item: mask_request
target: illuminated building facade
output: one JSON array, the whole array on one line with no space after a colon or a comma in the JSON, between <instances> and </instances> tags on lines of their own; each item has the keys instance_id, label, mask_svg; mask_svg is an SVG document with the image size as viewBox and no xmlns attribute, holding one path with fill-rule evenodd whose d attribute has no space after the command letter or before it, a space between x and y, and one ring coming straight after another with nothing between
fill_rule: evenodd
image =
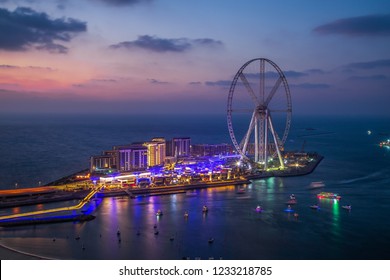
<instances>
[{"instance_id":1,"label":"illuminated building facade","mask_svg":"<svg viewBox=\"0 0 390 280\"><path fill-rule=\"evenodd\" d=\"M91 172L96 171L106 171L113 170L117 169L117 155L116 151L105 151L104 150L103 155L92 156L90 159L90 168Z\"/></svg>"},{"instance_id":2,"label":"illuminated building facade","mask_svg":"<svg viewBox=\"0 0 390 280\"><path fill-rule=\"evenodd\" d=\"M192 145L191 150L191 152L192 156L201 157L206 156L225 155L229 155L234 153L234 149L232 145L227 144L223 143L224 144L196 144Z\"/></svg>"},{"instance_id":3,"label":"illuminated building facade","mask_svg":"<svg viewBox=\"0 0 390 280\"><path fill-rule=\"evenodd\" d=\"M153 166L165 164L164 163L166 155L166 143L165 139L160 137L161 138L153 138L151 142L146 142L143 144L147 149L147 163L148 167Z\"/></svg>"},{"instance_id":4,"label":"illuminated building facade","mask_svg":"<svg viewBox=\"0 0 390 280\"><path fill-rule=\"evenodd\" d=\"M170 141L167 141L167 151L166 155L168 156L179 157L186 157L191 155L191 138L189 137L183 137L179 138L174 138Z\"/></svg>"}]
</instances>

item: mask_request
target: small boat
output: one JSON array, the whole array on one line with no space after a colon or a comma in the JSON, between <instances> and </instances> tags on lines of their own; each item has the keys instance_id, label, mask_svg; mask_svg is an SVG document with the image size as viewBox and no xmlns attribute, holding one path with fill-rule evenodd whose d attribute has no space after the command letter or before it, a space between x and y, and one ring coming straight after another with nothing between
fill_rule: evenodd
<instances>
[{"instance_id":1,"label":"small boat","mask_svg":"<svg viewBox=\"0 0 390 280\"><path fill-rule=\"evenodd\" d=\"M296 198L294 194L291 194L290 196L290 200L296 200Z\"/></svg>"},{"instance_id":2,"label":"small boat","mask_svg":"<svg viewBox=\"0 0 390 280\"><path fill-rule=\"evenodd\" d=\"M341 196L336 193L326 192L322 192L318 194L317 193L317 197L321 199L337 199L337 200L341 199Z\"/></svg>"},{"instance_id":3,"label":"small boat","mask_svg":"<svg viewBox=\"0 0 390 280\"><path fill-rule=\"evenodd\" d=\"M321 188L325 187L325 186L324 182L320 181L315 181L317 182L312 182L310 183L310 187L308 188L313 189Z\"/></svg>"},{"instance_id":4,"label":"small boat","mask_svg":"<svg viewBox=\"0 0 390 280\"><path fill-rule=\"evenodd\" d=\"M156 212L156 216L162 216L163 214L163 213L160 209Z\"/></svg>"},{"instance_id":5,"label":"small boat","mask_svg":"<svg viewBox=\"0 0 390 280\"><path fill-rule=\"evenodd\" d=\"M159 233L160 232L156 230L154 233L154 235L158 235Z\"/></svg>"},{"instance_id":6,"label":"small boat","mask_svg":"<svg viewBox=\"0 0 390 280\"><path fill-rule=\"evenodd\" d=\"M117 231L117 236L121 236L119 235L121 234L119 228Z\"/></svg>"},{"instance_id":7,"label":"small boat","mask_svg":"<svg viewBox=\"0 0 390 280\"><path fill-rule=\"evenodd\" d=\"M188 218L189 215L187 211L185 211L184 216L184 218Z\"/></svg>"},{"instance_id":8,"label":"small boat","mask_svg":"<svg viewBox=\"0 0 390 280\"><path fill-rule=\"evenodd\" d=\"M312 209L317 210L319 210L320 209L319 205L315 204L313 205L308 206Z\"/></svg>"},{"instance_id":9,"label":"small boat","mask_svg":"<svg viewBox=\"0 0 390 280\"><path fill-rule=\"evenodd\" d=\"M296 218L300 217L299 216L299 214L298 213L294 213L293 217L294 216Z\"/></svg>"},{"instance_id":10,"label":"small boat","mask_svg":"<svg viewBox=\"0 0 390 280\"><path fill-rule=\"evenodd\" d=\"M262 212L264 209L259 205L258 205L255 210L257 211L255 212Z\"/></svg>"},{"instance_id":11,"label":"small boat","mask_svg":"<svg viewBox=\"0 0 390 280\"><path fill-rule=\"evenodd\" d=\"M291 205L297 204L297 201L294 199L291 200L290 198L290 200L286 202L286 204Z\"/></svg>"},{"instance_id":12,"label":"small boat","mask_svg":"<svg viewBox=\"0 0 390 280\"><path fill-rule=\"evenodd\" d=\"M244 194L245 192L245 188L241 187L239 188L238 189L236 193L239 194Z\"/></svg>"},{"instance_id":13,"label":"small boat","mask_svg":"<svg viewBox=\"0 0 390 280\"><path fill-rule=\"evenodd\" d=\"M294 211L291 207L291 205L287 205L289 206L283 211L288 212L294 212Z\"/></svg>"},{"instance_id":14,"label":"small boat","mask_svg":"<svg viewBox=\"0 0 390 280\"><path fill-rule=\"evenodd\" d=\"M203 214L204 213L207 213L208 211L208 207L204 205L202 209Z\"/></svg>"},{"instance_id":15,"label":"small boat","mask_svg":"<svg viewBox=\"0 0 390 280\"><path fill-rule=\"evenodd\" d=\"M172 241L174 241L174 236L171 236L169 240Z\"/></svg>"},{"instance_id":16,"label":"small boat","mask_svg":"<svg viewBox=\"0 0 390 280\"><path fill-rule=\"evenodd\" d=\"M351 205L345 205L341 207L344 209L350 211L352 209Z\"/></svg>"},{"instance_id":17,"label":"small boat","mask_svg":"<svg viewBox=\"0 0 390 280\"><path fill-rule=\"evenodd\" d=\"M210 244L214 242L214 238L209 238L208 243Z\"/></svg>"},{"instance_id":18,"label":"small boat","mask_svg":"<svg viewBox=\"0 0 390 280\"><path fill-rule=\"evenodd\" d=\"M80 240L80 236L76 236L78 237L75 237L75 240Z\"/></svg>"}]
</instances>

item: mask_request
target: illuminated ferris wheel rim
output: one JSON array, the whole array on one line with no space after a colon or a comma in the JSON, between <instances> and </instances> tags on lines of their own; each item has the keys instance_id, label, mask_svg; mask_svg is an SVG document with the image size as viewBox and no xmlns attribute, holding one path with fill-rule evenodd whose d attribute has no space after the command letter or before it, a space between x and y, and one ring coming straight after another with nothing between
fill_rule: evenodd
<instances>
[{"instance_id":1,"label":"illuminated ferris wheel rim","mask_svg":"<svg viewBox=\"0 0 390 280\"><path fill-rule=\"evenodd\" d=\"M250 125L247 134L243 140L246 144L251 133L254 125L256 135L255 139L257 139L258 127L257 123L259 120L263 127L266 122L265 132L262 132L263 136L268 133L267 130L269 125L281 164L283 166L279 149L282 149L287 138L291 123L292 108L291 97L288 84L285 76L281 69L271 60L264 58L255 58L245 63L238 71L233 79L229 92L227 108L227 120L229 133L234 146L244 159L250 160L246 154L246 150L238 143L234 132L232 120L233 106L233 98L238 79L240 79L251 97L254 104L254 108ZM283 135L281 139L274 130L272 123L271 114L272 111L268 107L274 96L281 84L283 84L285 97L284 109L277 111L286 113L286 115ZM249 65L258 62L260 66L259 71L260 98L255 94L248 80L245 76L244 71ZM267 96L265 96L265 65L267 64L271 65L278 75L276 82ZM267 158L267 148L265 148L263 157ZM267 142L262 142L263 147L267 147ZM258 159L256 150L255 154L256 162ZM255 147L257 150L258 143L257 141ZM260 126L260 130L265 128ZM254 121L256 125L251 124Z\"/></svg>"}]
</instances>

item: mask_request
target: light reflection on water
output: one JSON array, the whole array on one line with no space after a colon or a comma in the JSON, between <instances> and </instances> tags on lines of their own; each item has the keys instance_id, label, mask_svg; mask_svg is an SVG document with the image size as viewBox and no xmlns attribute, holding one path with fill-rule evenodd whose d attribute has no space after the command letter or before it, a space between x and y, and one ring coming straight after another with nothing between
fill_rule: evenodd
<instances>
[{"instance_id":1,"label":"light reflection on water","mask_svg":"<svg viewBox=\"0 0 390 280\"><path fill-rule=\"evenodd\" d=\"M27 226L1 230L1 242L17 249L51 258L70 259L167 259L196 258L207 259L211 257L227 259L333 259L336 255L340 258L360 258L356 253L360 251L357 239L362 236L349 234L361 228L360 223L351 222L354 216L340 210L341 205L336 201L323 199L318 201L321 210L316 211L307 207L317 200L315 191L302 188L302 179L271 178L264 180L258 180L245 187L245 193L237 193L238 187L232 186L200 190L193 193L182 193L173 195L130 198L126 196L91 200L89 207L97 218L92 221L84 223L67 223L47 225ZM290 193L296 194L298 203L292 206L295 212L289 213L284 212ZM265 210L261 213L256 212L255 208L260 203ZM203 205L207 205L209 211L206 215L202 211ZM159 208L163 211L163 215L159 217L155 214ZM189 214L188 220L183 217L186 210ZM211 238L216 240L212 243L207 242ZM299 213L299 218L295 217L293 213ZM120 235L116 234L119 228Z\"/></svg>"}]
</instances>

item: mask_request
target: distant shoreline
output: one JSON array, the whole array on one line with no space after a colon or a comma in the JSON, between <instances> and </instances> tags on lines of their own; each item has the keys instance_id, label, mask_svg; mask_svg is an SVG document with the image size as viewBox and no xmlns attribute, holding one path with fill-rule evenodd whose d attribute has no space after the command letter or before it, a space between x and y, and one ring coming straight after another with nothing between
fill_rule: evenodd
<instances>
[{"instance_id":1,"label":"distant shoreline","mask_svg":"<svg viewBox=\"0 0 390 280\"><path fill-rule=\"evenodd\" d=\"M281 170L265 171L254 174L243 175L238 179L233 179L224 181L206 182L192 184L167 186L147 188L120 189L112 190L103 189L103 190L97 194L104 197L128 195L132 198L138 196L148 196L168 194L178 193L196 189L200 189L225 186L230 185L235 185L250 184L252 180L274 177L286 177L303 176L312 173L323 159L323 156L315 154L314 160L304 167L299 169ZM71 175L64 177L53 182L59 185L48 187L50 186L39 187L44 191L40 191L39 195L34 195L34 188L19 189L19 198L14 198L10 193L16 190L4 190L0 191L0 208L9 208L19 206L70 200L81 199L85 197L90 190L67 191L59 190L53 194L53 189L60 186L61 182L66 182L74 175L84 172L86 170L82 170ZM47 193L44 192L45 188L47 188Z\"/></svg>"}]
</instances>

